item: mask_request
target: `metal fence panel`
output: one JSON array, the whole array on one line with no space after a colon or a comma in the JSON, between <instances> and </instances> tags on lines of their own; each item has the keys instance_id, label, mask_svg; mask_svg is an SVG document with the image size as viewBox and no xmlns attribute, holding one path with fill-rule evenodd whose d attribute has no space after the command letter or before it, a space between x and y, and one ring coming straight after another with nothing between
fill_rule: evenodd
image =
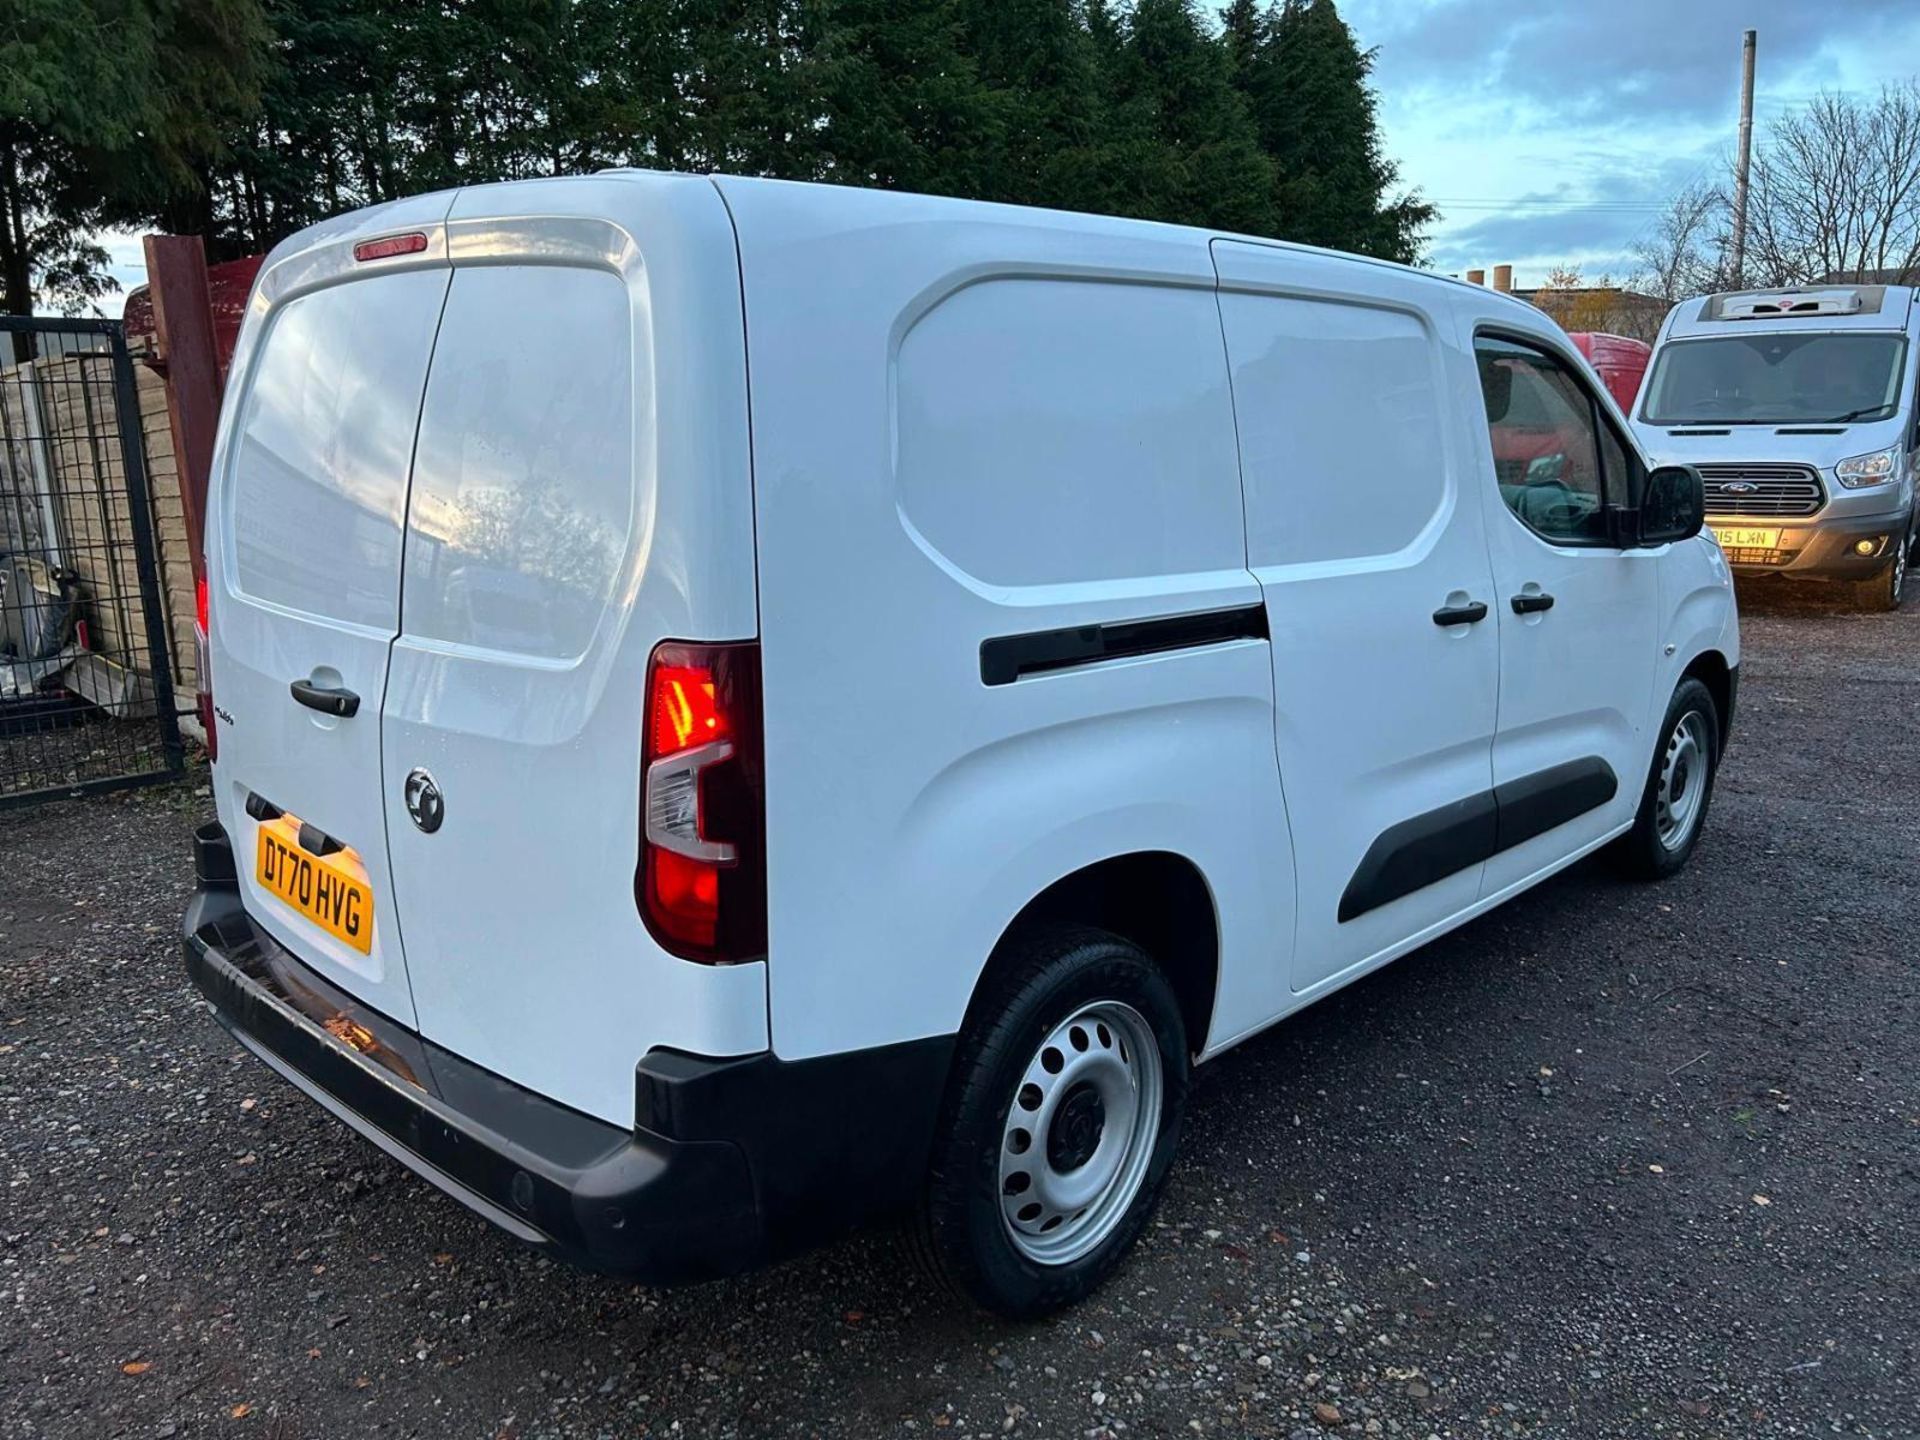
<instances>
[{"instance_id":1,"label":"metal fence panel","mask_svg":"<svg viewBox=\"0 0 1920 1440\"><path fill-rule=\"evenodd\" d=\"M0 809L56 796L142 784L179 774L183 761L133 370L119 322L0 316Z\"/></svg>"}]
</instances>

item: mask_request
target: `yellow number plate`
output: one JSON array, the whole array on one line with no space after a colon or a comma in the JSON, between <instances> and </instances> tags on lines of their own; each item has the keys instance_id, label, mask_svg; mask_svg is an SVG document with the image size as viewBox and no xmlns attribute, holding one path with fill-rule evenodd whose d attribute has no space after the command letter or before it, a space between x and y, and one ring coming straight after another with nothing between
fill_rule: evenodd
<instances>
[{"instance_id":1,"label":"yellow number plate","mask_svg":"<svg viewBox=\"0 0 1920 1440\"><path fill-rule=\"evenodd\" d=\"M1715 525L1710 528L1723 549L1749 549L1770 550L1778 548L1780 529L1774 528Z\"/></svg>"},{"instance_id":2,"label":"yellow number plate","mask_svg":"<svg viewBox=\"0 0 1920 1440\"><path fill-rule=\"evenodd\" d=\"M365 868L353 850L347 848L325 856L315 856L301 847L298 841L300 822L292 816L284 815L259 827L256 860L257 883L312 922L363 954L370 953L374 913L373 893Z\"/></svg>"}]
</instances>

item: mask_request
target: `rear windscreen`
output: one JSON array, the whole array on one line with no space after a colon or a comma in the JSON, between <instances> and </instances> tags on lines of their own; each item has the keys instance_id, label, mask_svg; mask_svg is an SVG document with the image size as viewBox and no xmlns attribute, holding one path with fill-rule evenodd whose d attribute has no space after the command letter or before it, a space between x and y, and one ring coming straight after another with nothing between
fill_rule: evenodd
<instances>
[{"instance_id":1,"label":"rear windscreen","mask_svg":"<svg viewBox=\"0 0 1920 1440\"><path fill-rule=\"evenodd\" d=\"M409 637L548 659L570 659L585 653L627 550L634 495L632 312L624 282L609 272L556 267L500 266L457 270L446 305L421 418L408 523L403 631Z\"/></svg>"},{"instance_id":2,"label":"rear windscreen","mask_svg":"<svg viewBox=\"0 0 1920 1440\"><path fill-rule=\"evenodd\" d=\"M397 623L401 526L415 422L448 276L444 269L380 275L300 295L275 310L247 385L228 474L230 516L239 590L252 597L325 618L391 631Z\"/></svg>"}]
</instances>

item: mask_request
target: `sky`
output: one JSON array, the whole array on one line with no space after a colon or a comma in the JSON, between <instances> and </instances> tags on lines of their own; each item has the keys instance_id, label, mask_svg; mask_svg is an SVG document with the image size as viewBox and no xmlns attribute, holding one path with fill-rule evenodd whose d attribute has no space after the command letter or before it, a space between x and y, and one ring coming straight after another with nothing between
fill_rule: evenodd
<instances>
[{"instance_id":1,"label":"sky","mask_svg":"<svg viewBox=\"0 0 1920 1440\"><path fill-rule=\"evenodd\" d=\"M1550 268L1572 265L1589 280L1630 275L1632 243L1653 225L1665 201L1694 180L1714 180L1727 174L1737 133L1741 32L1757 29L1756 138L1770 121L1827 89L1870 97L1882 86L1920 73L1920 4L1915 0L1495 0L1340 0L1361 45L1379 48L1374 75L1385 142L1406 183L1438 204L1443 218L1431 231L1428 264L1448 274L1510 262L1522 288L1540 283ZM137 236L103 235L123 291L145 279ZM102 308L118 315L124 295L113 295Z\"/></svg>"},{"instance_id":2,"label":"sky","mask_svg":"<svg viewBox=\"0 0 1920 1440\"><path fill-rule=\"evenodd\" d=\"M1512 262L1521 288L1542 282L1549 267L1573 265L1590 281L1605 273L1623 280L1633 269L1630 248L1655 223L1664 202L1691 182L1727 176L1737 139L1741 34L1757 29L1756 144L1771 118L1799 108L1824 89L1874 97L1882 85L1920 74L1920 4L1913 0L1388 0L1339 0L1360 44L1378 48L1375 75L1384 140L1405 182L1439 205L1444 217L1430 232L1429 265L1448 274Z\"/></svg>"}]
</instances>

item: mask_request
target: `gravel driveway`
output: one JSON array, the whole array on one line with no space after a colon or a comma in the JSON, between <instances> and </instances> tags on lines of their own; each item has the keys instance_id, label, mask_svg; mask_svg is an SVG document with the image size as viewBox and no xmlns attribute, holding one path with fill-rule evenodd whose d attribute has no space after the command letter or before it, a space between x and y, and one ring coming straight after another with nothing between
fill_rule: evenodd
<instances>
[{"instance_id":1,"label":"gravel driveway","mask_svg":"<svg viewBox=\"0 0 1920 1440\"><path fill-rule=\"evenodd\" d=\"M1666 887L1624 886L1590 863L1310 1010L1202 1071L1180 1164L1155 1228L1102 1297L1051 1323L1008 1327L926 1294L888 1237L861 1238L751 1278L659 1293L569 1272L518 1247L361 1142L236 1049L191 997L174 932L189 880L187 836L209 804L203 785L0 815L0 1436L102 1436L1397 1435L1653 1436L1920 1435L1920 848L1920 611L1862 617L1757 587L1743 595L1748 656L1736 739L1694 867Z\"/></svg>"}]
</instances>

